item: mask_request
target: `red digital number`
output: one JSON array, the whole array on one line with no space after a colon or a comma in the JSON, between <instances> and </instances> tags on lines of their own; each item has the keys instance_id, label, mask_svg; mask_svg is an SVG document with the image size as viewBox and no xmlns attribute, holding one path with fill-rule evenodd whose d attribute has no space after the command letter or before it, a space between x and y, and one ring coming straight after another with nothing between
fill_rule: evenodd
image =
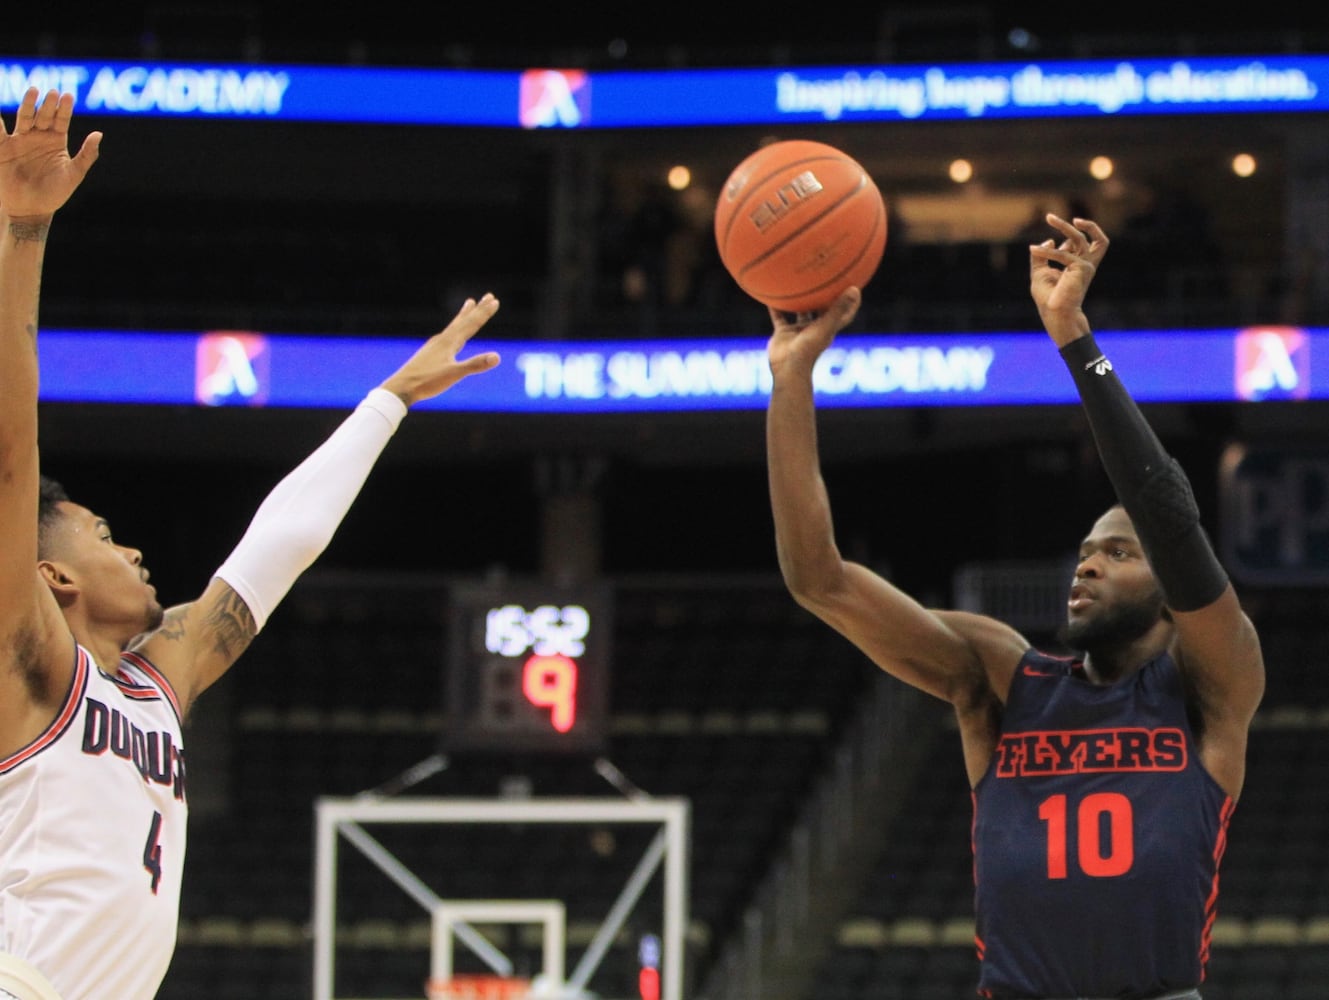
<instances>
[{"instance_id":1,"label":"red digital number","mask_svg":"<svg viewBox=\"0 0 1329 1000\"><path fill-rule=\"evenodd\" d=\"M578 667L575 661L563 655L534 655L524 663L522 683L523 694L532 705L550 709L552 726L560 733L567 733L573 726L576 720Z\"/></svg>"}]
</instances>

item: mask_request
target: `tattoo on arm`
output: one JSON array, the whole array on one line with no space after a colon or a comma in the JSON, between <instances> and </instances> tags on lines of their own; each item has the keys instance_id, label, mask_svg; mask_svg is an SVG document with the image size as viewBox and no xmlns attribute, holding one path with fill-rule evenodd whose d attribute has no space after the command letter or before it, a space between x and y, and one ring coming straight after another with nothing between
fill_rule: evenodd
<instances>
[{"instance_id":1,"label":"tattoo on arm","mask_svg":"<svg viewBox=\"0 0 1329 1000\"><path fill-rule=\"evenodd\" d=\"M16 247L23 243L45 243L50 226L49 222L28 222L9 220L8 231ZM35 309L31 321L25 324L24 328L35 352L36 348L38 327ZM40 260L37 266L37 287L41 285L42 268Z\"/></svg>"},{"instance_id":2,"label":"tattoo on arm","mask_svg":"<svg viewBox=\"0 0 1329 1000\"><path fill-rule=\"evenodd\" d=\"M186 636L185 619L188 611L188 607L179 607L168 610L162 622L155 635L169 641L178 642L183 640Z\"/></svg>"},{"instance_id":3,"label":"tattoo on arm","mask_svg":"<svg viewBox=\"0 0 1329 1000\"><path fill-rule=\"evenodd\" d=\"M215 652L229 662L234 662L244 651L257 633L257 628L250 609L239 595L228 589L224 597L210 608L204 623L213 636Z\"/></svg>"},{"instance_id":4,"label":"tattoo on arm","mask_svg":"<svg viewBox=\"0 0 1329 1000\"><path fill-rule=\"evenodd\" d=\"M24 242L45 242L50 228L50 223L38 223L17 221L11 220L9 224L9 231L16 244Z\"/></svg>"}]
</instances>

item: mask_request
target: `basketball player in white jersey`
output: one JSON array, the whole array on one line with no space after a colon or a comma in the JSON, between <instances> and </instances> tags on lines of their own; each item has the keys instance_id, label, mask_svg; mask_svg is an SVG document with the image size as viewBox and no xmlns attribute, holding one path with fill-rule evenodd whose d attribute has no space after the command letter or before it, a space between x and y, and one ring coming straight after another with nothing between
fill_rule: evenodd
<instances>
[{"instance_id":1,"label":"basketball player in white jersey","mask_svg":"<svg viewBox=\"0 0 1329 1000\"><path fill-rule=\"evenodd\" d=\"M244 536L196 601L166 610L159 604L140 552L119 542L96 512L71 501L38 473L38 301L43 253L53 216L77 188L98 156L101 133L90 133L72 158L67 151L73 96L33 89L23 97L10 131L0 122L0 995L29 1000L151 1000L163 979L174 947L184 849L187 799L182 723L195 699L236 661L298 576L324 549L407 408L499 363L491 352L459 361L456 355L499 307L492 295L466 302L454 320L368 396L321 447L278 484L260 507Z\"/></svg>"}]
</instances>

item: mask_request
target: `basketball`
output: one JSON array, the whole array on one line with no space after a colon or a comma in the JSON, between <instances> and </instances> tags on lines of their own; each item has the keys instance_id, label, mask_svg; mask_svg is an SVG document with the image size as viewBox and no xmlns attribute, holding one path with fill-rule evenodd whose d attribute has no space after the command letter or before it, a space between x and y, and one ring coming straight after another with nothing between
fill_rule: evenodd
<instances>
[{"instance_id":1,"label":"basketball","mask_svg":"<svg viewBox=\"0 0 1329 1000\"><path fill-rule=\"evenodd\" d=\"M854 159L831 145L805 140L788 140L771 143L746 158L732 171L718 198L714 217L717 246L725 268L743 290L756 300L781 311L795 313L818 311L828 306L847 286L864 286L877 270L888 238L885 203L874 181Z\"/></svg>"}]
</instances>

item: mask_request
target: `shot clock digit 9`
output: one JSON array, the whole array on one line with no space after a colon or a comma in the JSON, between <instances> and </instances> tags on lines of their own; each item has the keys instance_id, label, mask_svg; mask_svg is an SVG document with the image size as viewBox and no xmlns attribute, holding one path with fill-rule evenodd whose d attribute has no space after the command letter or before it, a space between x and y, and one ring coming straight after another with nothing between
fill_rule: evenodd
<instances>
[{"instance_id":1,"label":"shot clock digit 9","mask_svg":"<svg viewBox=\"0 0 1329 1000\"><path fill-rule=\"evenodd\" d=\"M608 584L560 585L527 579L457 585L451 588L446 723L443 744L450 751L477 750L594 753L604 748L612 598Z\"/></svg>"}]
</instances>

